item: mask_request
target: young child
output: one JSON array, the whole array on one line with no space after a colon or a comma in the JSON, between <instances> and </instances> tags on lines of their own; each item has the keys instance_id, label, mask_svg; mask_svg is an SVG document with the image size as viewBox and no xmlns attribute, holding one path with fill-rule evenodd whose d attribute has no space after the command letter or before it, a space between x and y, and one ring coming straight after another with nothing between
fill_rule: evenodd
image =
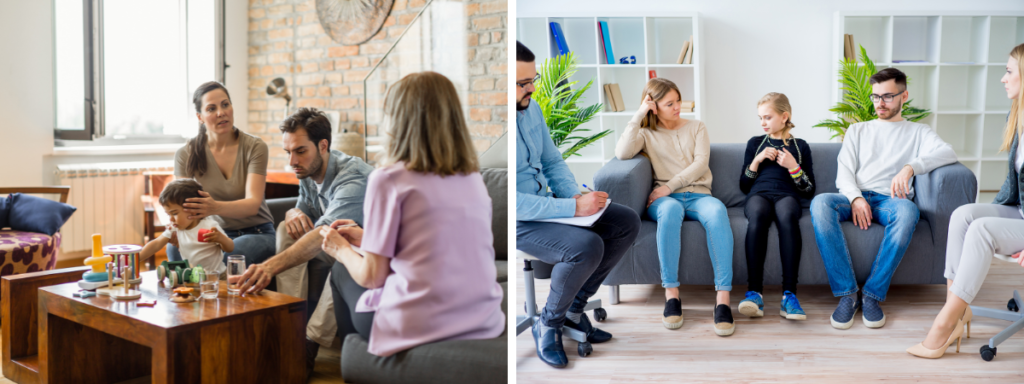
<instances>
[{"instance_id":1,"label":"young child","mask_svg":"<svg viewBox=\"0 0 1024 384\"><path fill-rule=\"evenodd\" d=\"M748 141L743 170L740 179L741 190L747 194L745 212L748 222L745 246L748 270L748 288L745 299L740 302L739 312L750 317L763 317L763 278L769 228L772 222L776 223L779 236L779 244L783 275L783 292L780 315L790 320L805 320L806 316L795 295L802 243L798 222L802 214L801 198L809 199L813 197L815 190L811 152L806 142L795 138L789 133L794 126L791 120L792 109L785 94L772 92L758 100L758 113L765 135L754 137Z\"/></svg>"},{"instance_id":2,"label":"young child","mask_svg":"<svg viewBox=\"0 0 1024 384\"><path fill-rule=\"evenodd\" d=\"M183 205L188 198L201 197L198 192L203 188L195 179L177 179L166 185L159 198L159 202L170 217L170 222L163 234L145 245L141 252L141 258L146 259L165 247L175 232L177 236L178 244L182 256L192 266L201 265L206 271L225 271L223 252L231 252L234 248L233 240L227 236L217 222L209 217L205 217L199 220L190 220L184 210ZM200 232L204 233L200 239Z\"/></svg>"}]
</instances>

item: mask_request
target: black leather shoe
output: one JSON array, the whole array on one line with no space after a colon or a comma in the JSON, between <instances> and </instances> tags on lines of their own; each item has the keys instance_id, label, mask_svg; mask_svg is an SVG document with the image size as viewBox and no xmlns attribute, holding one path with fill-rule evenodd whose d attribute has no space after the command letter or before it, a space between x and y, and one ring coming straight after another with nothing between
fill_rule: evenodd
<instances>
[{"instance_id":1,"label":"black leather shoe","mask_svg":"<svg viewBox=\"0 0 1024 384\"><path fill-rule=\"evenodd\" d=\"M612 334L595 327L593 327L585 312L580 317L580 322L576 323L567 318L565 322L565 326L582 332L586 335L588 343L602 343L612 339Z\"/></svg>"},{"instance_id":2,"label":"black leather shoe","mask_svg":"<svg viewBox=\"0 0 1024 384\"><path fill-rule=\"evenodd\" d=\"M535 341L538 356L542 361L551 366L557 368L562 368L567 365L568 360L563 348L561 328L548 328L542 332L539 320L532 325L532 330Z\"/></svg>"}]
</instances>

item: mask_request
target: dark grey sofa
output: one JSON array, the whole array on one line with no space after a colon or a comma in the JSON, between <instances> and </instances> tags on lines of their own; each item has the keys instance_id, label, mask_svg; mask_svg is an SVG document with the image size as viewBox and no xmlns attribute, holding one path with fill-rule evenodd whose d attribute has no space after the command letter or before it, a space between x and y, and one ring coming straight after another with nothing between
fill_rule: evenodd
<instances>
[{"instance_id":1,"label":"dark grey sofa","mask_svg":"<svg viewBox=\"0 0 1024 384\"><path fill-rule=\"evenodd\" d=\"M953 210L962 205L975 202L977 182L973 173L959 162L914 178L915 201L920 211L920 220L908 249L892 279L892 284L937 284L946 282L943 275L948 224ZM653 187L651 163L646 157L639 155L629 160L613 159L598 171L595 177L596 189L607 192L613 201L627 206L638 212L642 219L641 231L634 244L603 283L612 287L612 303L618 303L617 286L623 284L661 284L656 241L656 224L646 213L645 202ZM733 285L747 285L747 273L744 243L747 223L743 210L745 196L739 188L739 176L742 172L745 143L712 144L709 165L713 174L712 194L726 205L734 237ZM713 285L713 271L706 244L706 233L697 221L684 221L681 234L682 244L679 279L682 284ZM883 226L873 225L865 232L849 222L844 222L842 227L849 246L857 279L861 284L866 280L884 233ZM828 279L814 236L809 210L810 200L805 200L800 226L803 241L799 277L799 284L828 284ZM840 143L810 143L814 164L817 194L838 192L835 183ZM764 280L765 284L782 284L777 231L773 223L770 230Z\"/></svg>"}]
</instances>

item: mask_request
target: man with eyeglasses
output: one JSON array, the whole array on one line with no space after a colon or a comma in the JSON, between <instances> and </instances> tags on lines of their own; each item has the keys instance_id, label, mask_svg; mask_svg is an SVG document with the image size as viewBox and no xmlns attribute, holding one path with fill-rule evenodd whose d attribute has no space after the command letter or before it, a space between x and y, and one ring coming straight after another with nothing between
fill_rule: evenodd
<instances>
[{"instance_id":1,"label":"man with eyeglasses","mask_svg":"<svg viewBox=\"0 0 1024 384\"><path fill-rule=\"evenodd\" d=\"M611 202L601 217L590 228L533 220L590 216L606 206L607 194L599 191L583 194L553 142L539 106L531 97L538 79L534 54L517 40L516 64L517 120L516 204L517 226L517 249L527 253L548 264L553 265L549 296L532 330L539 359L554 367L565 367L568 362L562 343L562 325L584 332L591 343L600 343L610 340L612 335L593 326L583 310L609 272L619 261L637 236L640 225L639 215L630 208Z\"/></svg>"},{"instance_id":2,"label":"man with eyeglasses","mask_svg":"<svg viewBox=\"0 0 1024 384\"><path fill-rule=\"evenodd\" d=\"M847 129L839 156L836 183L839 193L820 194L812 200L811 213L816 241L826 269L833 294L841 299L831 318L831 325L839 330L851 328L857 310L861 309L864 325L869 328L881 328L885 323L885 316L879 304L885 300L892 276L907 249L919 218L919 211L914 201L913 177L957 161L955 153L950 145L945 142L927 125L906 120L901 115L903 105L909 98L905 74L894 68L886 68L871 76L872 93L871 97L878 119L854 124ZM849 220L861 230L867 230L876 222L884 228L884 236L861 294L858 288L851 257L840 223Z\"/></svg>"}]
</instances>

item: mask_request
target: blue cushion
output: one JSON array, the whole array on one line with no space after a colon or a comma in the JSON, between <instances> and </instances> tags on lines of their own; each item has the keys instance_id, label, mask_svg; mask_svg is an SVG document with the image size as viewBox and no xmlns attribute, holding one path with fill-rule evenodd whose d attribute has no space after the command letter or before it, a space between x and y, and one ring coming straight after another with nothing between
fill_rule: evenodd
<instances>
[{"instance_id":1,"label":"blue cushion","mask_svg":"<svg viewBox=\"0 0 1024 384\"><path fill-rule=\"evenodd\" d=\"M41 233L52 236L58 231L77 209L70 205L38 197L17 193L10 196L9 201L10 210L9 217L9 225L14 230Z\"/></svg>"},{"instance_id":2,"label":"blue cushion","mask_svg":"<svg viewBox=\"0 0 1024 384\"><path fill-rule=\"evenodd\" d=\"M0 197L0 230L9 226L8 220L9 222L10 201L9 196Z\"/></svg>"}]
</instances>

